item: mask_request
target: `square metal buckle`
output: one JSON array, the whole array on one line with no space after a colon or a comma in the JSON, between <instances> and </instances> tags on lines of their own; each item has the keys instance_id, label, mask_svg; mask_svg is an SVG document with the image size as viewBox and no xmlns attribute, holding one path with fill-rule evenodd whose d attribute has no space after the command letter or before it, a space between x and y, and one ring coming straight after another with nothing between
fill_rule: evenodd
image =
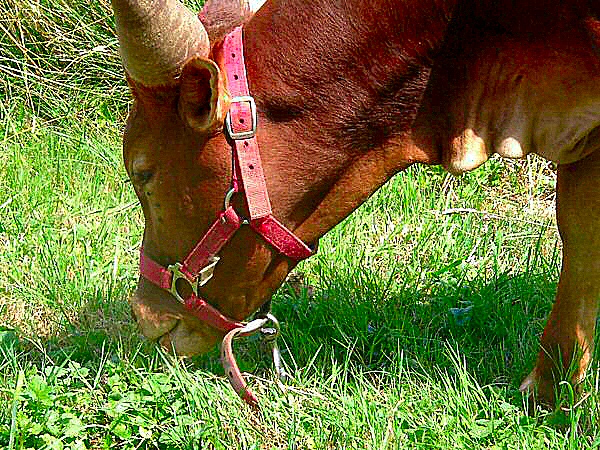
<instances>
[{"instance_id":1,"label":"square metal buckle","mask_svg":"<svg viewBox=\"0 0 600 450\"><path fill-rule=\"evenodd\" d=\"M231 119L231 115L230 110L227 114L225 120L225 126L228 136L233 140L240 140L253 138L255 136L257 127L257 114L255 101L252 96L237 96L232 98L231 104L236 103L249 103L250 107L252 120L251 129L247 131L234 132L232 126Z\"/></svg>"},{"instance_id":2,"label":"square metal buckle","mask_svg":"<svg viewBox=\"0 0 600 450\"><path fill-rule=\"evenodd\" d=\"M177 289L177 282L180 280L185 280L188 284L195 295L198 296L198 288L204 286L213 276L215 267L221 258L213 256L205 267L201 269L198 275L195 279L190 279L182 270L182 264L178 262L167 267L167 270L171 272L172 276L169 291L178 301L184 304L186 299L180 295Z\"/></svg>"}]
</instances>

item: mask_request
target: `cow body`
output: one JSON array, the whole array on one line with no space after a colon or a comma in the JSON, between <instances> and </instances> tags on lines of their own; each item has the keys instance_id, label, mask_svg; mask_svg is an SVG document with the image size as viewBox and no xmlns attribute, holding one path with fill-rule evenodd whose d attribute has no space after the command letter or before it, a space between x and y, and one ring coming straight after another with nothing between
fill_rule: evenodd
<instances>
[{"instance_id":1,"label":"cow body","mask_svg":"<svg viewBox=\"0 0 600 450\"><path fill-rule=\"evenodd\" d=\"M564 245L564 260L556 303L544 334L537 366L522 387L538 386L540 398L553 401L557 361L577 363L574 381L580 382L590 359L600 288L600 103L599 8L591 3L536 1L479 2L442 0L364 2L351 0L303 2L299 0L268 1L245 26L245 56L250 90L257 103L260 126L257 135L274 215L306 242L313 242L342 220L394 174L414 163L441 164L455 174L475 168L495 152L507 157L521 157L533 151L558 163L558 223ZM183 258L208 228L221 206L231 178L231 147L220 133L228 106L227 82L220 71L219 42L207 43L203 29L192 38L168 40L167 56L147 78L140 68L151 63L147 55L156 42L141 51L134 45L122 50L136 104L129 119L124 142L125 163L143 207L146 223L143 246L148 254L165 266ZM248 229L241 230L223 250L213 279L201 290L204 297L226 315L241 320L260 307L281 283L294 265ZM186 354L205 352L221 335L194 317L161 290L142 279L131 303L143 333ZM191 20L177 18L146 26L148 10L124 0L113 0L122 46L135 34L121 24L139 24L141 36ZM242 213L247 207L242 198L235 197L232 205ZM171 1L157 3L163 9L172 8ZM142 55L144 65L136 61L136 52ZM135 21L118 15L135 15Z\"/></svg>"},{"instance_id":2,"label":"cow body","mask_svg":"<svg viewBox=\"0 0 600 450\"><path fill-rule=\"evenodd\" d=\"M543 2L502 2L487 5L481 2L472 10L459 10L431 79L426 100L423 128L429 134L433 124L438 133L433 142L426 142L442 148L442 160L445 168L456 174L476 168L495 152L510 158L521 158L533 152L559 164L567 164L582 160L600 147L598 126L600 122L598 106L598 24L577 5ZM450 106L443 104L450 99Z\"/></svg>"}]
</instances>

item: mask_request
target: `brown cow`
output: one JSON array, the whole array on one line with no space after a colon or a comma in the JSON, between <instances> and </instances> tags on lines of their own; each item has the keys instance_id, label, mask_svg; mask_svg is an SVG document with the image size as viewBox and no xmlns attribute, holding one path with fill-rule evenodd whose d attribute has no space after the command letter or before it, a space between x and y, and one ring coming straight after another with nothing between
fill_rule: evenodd
<instances>
[{"instance_id":1,"label":"brown cow","mask_svg":"<svg viewBox=\"0 0 600 450\"><path fill-rule=\"evenodd\" d=\"M545 330L536 367L523 384L523 390L537 386L540 399L553 402L558 361L577 364L572 382L580 383L590 360L600 289L600 59L600 5L594 0L511 0L489 1L459 0L334 0L271 0L244 25L245 58L251 94L256 101L260 125L257 133L267 185L275 216L305 242L314 242L361 204L392 175L414 163L441 164L455 174L480 166L494 151L506 157L521 157L532 151L558 163L557 217L564 248L563 265L555 304ZM221 60L217 57L224 27L214 8L207 10L208 35L198 18L175 0L112 0L124 64L135 100L124 137L125 164L143 208L146 222L143 244L146 254L163 266L182 260L207 231L221 207L232 177L231 147L221 132L230 101ZM244 227L223 249L212 280L200 290L203 297L225 315L240 321L259 308L279 286L296 262L277 252L249 227ZM142 278L130 303L145 335L186 354L202 353L224 336L198 319L166 292ZM233 207L242 214L248 208L241 196L234 196Z\"/></svg>"}]
</instances>

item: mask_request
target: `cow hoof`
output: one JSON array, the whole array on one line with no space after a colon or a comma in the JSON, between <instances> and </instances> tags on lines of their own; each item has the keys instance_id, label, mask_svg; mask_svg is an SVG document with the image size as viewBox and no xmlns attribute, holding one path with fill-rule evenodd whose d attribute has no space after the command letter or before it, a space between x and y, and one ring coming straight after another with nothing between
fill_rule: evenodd
<instances>
[{"instance_id":1,"label":"cow hoof","mask_svg":"<svg viewBox=\"0 0 600 450\"><path fill-rule=\"evenodd\" d=\"M560 407L572 408L581 397L582 391L582 382L584 378L580 373L572 377L570 381L557 381L551 372L549 375L541 375L536 368L524 379L519 388L521 392L532 400L534 405L539 405L545 408L552 409Z\"/></svg>"},{"instance_id":2,"label":"cow hoof","mask_svg":"<svg viewBox=\"0 0 600 450\"><path fill-rule=\"evenodd\" d=\"M534 405L539 405L548 408L553 409L556 403L555 388L555 384L553 378L544 377L539 375L537 369L534 369L523 381L520 386L519 389L523 394L527 396L532 400Z\"/></svg>"}]
</instances>

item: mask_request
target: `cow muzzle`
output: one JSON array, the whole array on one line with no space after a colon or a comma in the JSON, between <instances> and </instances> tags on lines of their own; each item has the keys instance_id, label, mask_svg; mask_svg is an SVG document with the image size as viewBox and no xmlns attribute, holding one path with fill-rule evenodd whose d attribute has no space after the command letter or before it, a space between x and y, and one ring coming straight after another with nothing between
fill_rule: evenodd
<instances>
[{"instance_id":1,"label":"cow muzzle","mask_svg":"<svg viewBox=\"0 0 600 450\"><path fill-rule=\"evenodd\" d=\"M142 280L136 291L129 300L135 318L141 331L148 339L159 342L166 350L174 352L182 356L190 356L207 353L218 342L223 338L223 334L200 320L172 297L154 286Z\"/></svg>"}]
</instances>

